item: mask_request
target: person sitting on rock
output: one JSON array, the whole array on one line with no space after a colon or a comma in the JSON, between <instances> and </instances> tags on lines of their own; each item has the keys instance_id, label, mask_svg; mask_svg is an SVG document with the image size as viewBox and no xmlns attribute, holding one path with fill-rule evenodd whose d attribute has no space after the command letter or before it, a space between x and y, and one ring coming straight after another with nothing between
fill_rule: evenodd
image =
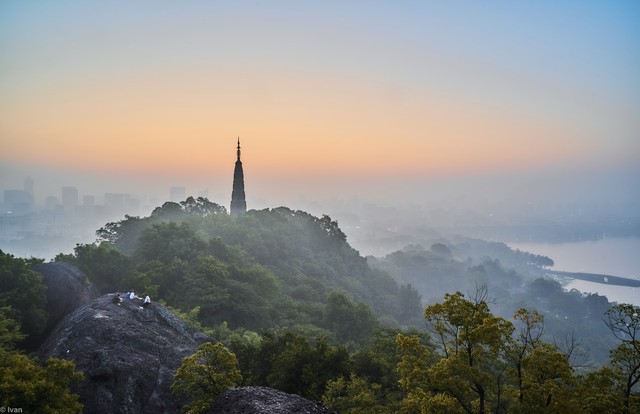
<instances>
[{"instance_id":1,"label":"person sitting on rock","mask_svg":"<svg viewBox=\"0 0 640 414\"><path fill-rule=\"evenodd\" d=\"M113 301L114 304L120 305L120 304L123 300L122 296L118 293L114 296Z\"/></svg>"},{"instance_id":2,"label":"person sitting on rock","mask_svg":"<svg viewBox=\"0 0 640 414\"><path fill-rule=\"evenodd\" d=\"M142 306L145 307L147 307L151 302L151 300L149 296L147 295L145 298Z\"/></svg>"},{"instance_id":3,"label":"person sitting on rock","mask_svg":"<svg viewBox=\"0 0 640 414\"><path fill-rule=\"evenodd\" d=\"M134 299L139 298L135 295L134 291L131 291L130 294L129 299L133 300Z\"/></svg>"}]
</instances>

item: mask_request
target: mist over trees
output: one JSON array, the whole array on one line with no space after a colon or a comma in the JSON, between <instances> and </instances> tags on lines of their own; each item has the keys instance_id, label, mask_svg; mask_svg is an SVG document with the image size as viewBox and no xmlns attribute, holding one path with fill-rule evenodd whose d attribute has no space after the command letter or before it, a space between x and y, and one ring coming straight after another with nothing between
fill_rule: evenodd
<instances>
[{"instance_id":1,"label":"mist over trees","mask_svg":"<svg viewBox=\"0 0 640 414\"><path fill-rule=\"evenodd\" d=\"M447 243L436 243L428 249L418 245L412 245L381 258L367 257L371 267L391 274L398 282L409 285L416 289L426 304L438 301L447 293L459 291L467 293L475 291L478 286L486 286L490 294L492 311L506 319L510 319L515 309L524 308L538 311L546 317L544 339L550 342L579 342L581 348L588 357L584 364L598 365L605 363L609 359L608 351L614 346L614 342L602 320L604 314L611 305L606 297L595 294L584 294L576 290L565 291L559 281L549 276L546 270L554 261L545 257L511 249L503 243L491 242L457 236Z\"/></svg>"},{"instance_id":2,"label":"mist over trees","mask_svg":"<svg viewBox=\"0 0 640 414\"><path fill-rule=\"evenodd\" d=\"M202 348L185 362L174 385L175 392L189 397L195 412L213 403L212 397L197 392L205 386L217 393L231 384L268 386L316 400L343 413L380 412L458 412L462 413L589 412L631 413L638 409L639 356L638 345L638 307L611 304L604 297L564 291L558 282L544 275L551 259L511 249L505 245L467 238L443 239L426 248L415 244L381 258L363 257L350 246L338 223L327 215L319 217L284 207L251 211L232 219L223 207L204 199L188 199L180 203L167 202L147 217L127 217L99 228L97 243L77 245L73 254L60 254L54 259L77 265L102 293L133 291L162 302L218 344ZM21 259L3 253L0 261L2 321L0 335L4 347L2 363L8 373L16 369L29 341L39 337L47 318L42 277L32 268L42 261ZM63 390L78 379L71 366L64 366ZM202 382L208 366L217 367L215 382Z\"/></svg>"},{"instance_id":3,"label":"mist over trees","mask_svg":"<svg viewBox=\"0 0 640 414\"><path fill-rule=\"evenodd\" d=\"M224 322L232 329L241 327L257 331L276 326L292 327L301 331L323 332L340 342L363 343L378 324L378 320L392 326L412 326L419 323L421 308L420 297L412 286L399 284L387 274L370 268L365 259L349 246L336 221L325 215L319 218L283 207L249 212L237 218L231 218L222 207L203 199L190 198L180 203L167 202L146 218L128 217L121 221L110 223L97 231L99 243L77 246L74 255L60 255L55 259L73 262L104 292L133 290L147 293L184 312L197 308L199 323L212 328Z\"/></svg>"}]
</instances>

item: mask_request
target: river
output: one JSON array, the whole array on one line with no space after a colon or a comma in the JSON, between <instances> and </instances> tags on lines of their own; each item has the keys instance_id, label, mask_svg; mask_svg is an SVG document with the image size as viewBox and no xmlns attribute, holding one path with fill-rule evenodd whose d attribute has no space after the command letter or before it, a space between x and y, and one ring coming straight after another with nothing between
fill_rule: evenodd
<instances>
[{"instance_id":1,"label":"river","mask_svg":"<svg viewBox=\"0 0 640 414\"><path fill-rule=\"evenodd\" d=\"M552 269L573 272L599 273L636 279L640 279L640 238L606 238L595 241L589 241L553 244L549 243L509 243L509 247L549 257L556 263ZM606 296L610 301L615 301L619 303L631 303L640 307L640 288L621 287L578 280L575 280L565 285L566 290L575 289L583 292L596 293Z\"/></svg>"}]
</instances>

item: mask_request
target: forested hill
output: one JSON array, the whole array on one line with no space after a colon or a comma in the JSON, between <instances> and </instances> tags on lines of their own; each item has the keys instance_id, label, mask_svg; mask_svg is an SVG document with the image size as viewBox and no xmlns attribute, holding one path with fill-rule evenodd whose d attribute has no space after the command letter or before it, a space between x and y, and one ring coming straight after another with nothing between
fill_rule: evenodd
<instances>
[{"instance_id":1,"label":"forested hill","mask_svg":"<svg viewBox=\"0 0 640 414\"><path fill-rule=\"evenodd\" d=\"M505 244L461 237L436 243L429 248L413 245L380 258L369 257L368 262L371 267L390 274L400 283L411 284L419 293L427 304L438 303L446 293L459 291L467 294L476 290L478 286L487 286L492 312L508 320L512 319L515 311L520 308L537 311L544 315L545 322L544 339L567 347L582 348L584 361L596 365L605 364L609 358L609 350L615 346L615 338L609 334L609 330L603 320L603 315L612 305L604 295L587 294L574 290L566 291L552 275L560 273L549 269L555 263L547 257L511 249Z\"/></svg>"},{"instance_id":2,"label":"forested hill","mask_svg":"<svg viewBox=\"0 0 640 414\"><path fill-rule=\"evenodd\" d=\"M281 327L292 328L306 334L325 335L344 343L351 341L357 344L367 340L380 321L389 326L410 326L422 322L422 308L419 295L412 287L397 284L387 273L370 268L364 258L348 244L336 221L325 215L320 218L283 207L249 212L239 217L231 218L224 208L203 198L189 198L181 203L167 202L145 218L126 216L124 220L107 224L97 232L99 242L77 246L74 255L60 255L55 259L74 262L103 293L133 290L139 294L147 294L196 317L206 327L226 326L260 331L268 328Z\"/></svg>"},{"instance_id":3,"label":"forested hill","mask_svg":"<svg viewBox=\"0 0 640 414\"><path fill-rule=\"evenodd\" d=\"M212 393L203 393L201 375L228 384L271 387L318 401L342 413L430 412L505 413L544 412L600 412L623 413L638 412L640 309L630 305L611 305L604 297L564 291L559 283L541 275L552 262L547 258L509 249L506 245L467 239L434 243L429 250L415 245L381 258L364 258L348 244L336 221L283 207L254 211L232 219L224 208L205 199L188 199L180 203L166 203L147 217L128 217L99 229L97 243L78 245L72 255L58 255L54 261L75 263L101 292L132 291L164 303L213 341L185 359L174 380L179 394L188 392L193 404L213 404ZM8 372L8 384L19 384L39 401L78 408L77 397L68 392L70 385L81 380L70 362L53 359L42 369L12 346L42 335L47 319L44 277L33 270L41 261L15 258L0 252L0 372ZM117 307L110 295L97 300L109 311L128 316L127 310L147 312L133 301ZM89 318L96 326L68 326L73 338L86 338L88 332L102 323L103 314ZM43 382L59 387L41 397L31 390ZM0 391L0 399L18 402L11 385ZM93 361L87 375L107 384L104 371L94 369ZM150 336L133 327L132 338ZM589 330L600 323L610 332ZM429 303L423 313L420 292ZM444 300L433 298L445 291ZM219 363L236 361L227 368ZM106 337L98 329L94 337ZM605 350L606 337L613 338ZM116 321L115 327L129 328Z\"/></svg>"}]
</instances>

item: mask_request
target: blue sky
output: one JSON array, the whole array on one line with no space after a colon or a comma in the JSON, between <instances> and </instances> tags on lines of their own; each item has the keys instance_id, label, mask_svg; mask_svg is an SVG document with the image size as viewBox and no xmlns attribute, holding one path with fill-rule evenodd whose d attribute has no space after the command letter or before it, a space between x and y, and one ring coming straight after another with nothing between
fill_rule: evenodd
<instances>
[{"instance_id":1,"label":"blue sky","mask_svg":"<svg viewBox=\"0 0 640 414\"><path fill-rule=\"evenodd\" d=\"M40 174L38 181L54 187L82 175L86 192L125 186L162 189L179 184L225 193L232 167L235 136L242 136L248 172L264 194L302 192L310 181L318 193L354 194L355 188L337 183L381 180L407 182L406 178L432 180L444 177L496 177L554 171L558 174L609 174L640 169L640 3L636 1L448 2L402 1L292 2L6 1L0 3L0 135L4 150L0 156L0 188L18 187L25 175ZM288 172L296 170L297 182Z\"/></svg>"}]
</instances>

